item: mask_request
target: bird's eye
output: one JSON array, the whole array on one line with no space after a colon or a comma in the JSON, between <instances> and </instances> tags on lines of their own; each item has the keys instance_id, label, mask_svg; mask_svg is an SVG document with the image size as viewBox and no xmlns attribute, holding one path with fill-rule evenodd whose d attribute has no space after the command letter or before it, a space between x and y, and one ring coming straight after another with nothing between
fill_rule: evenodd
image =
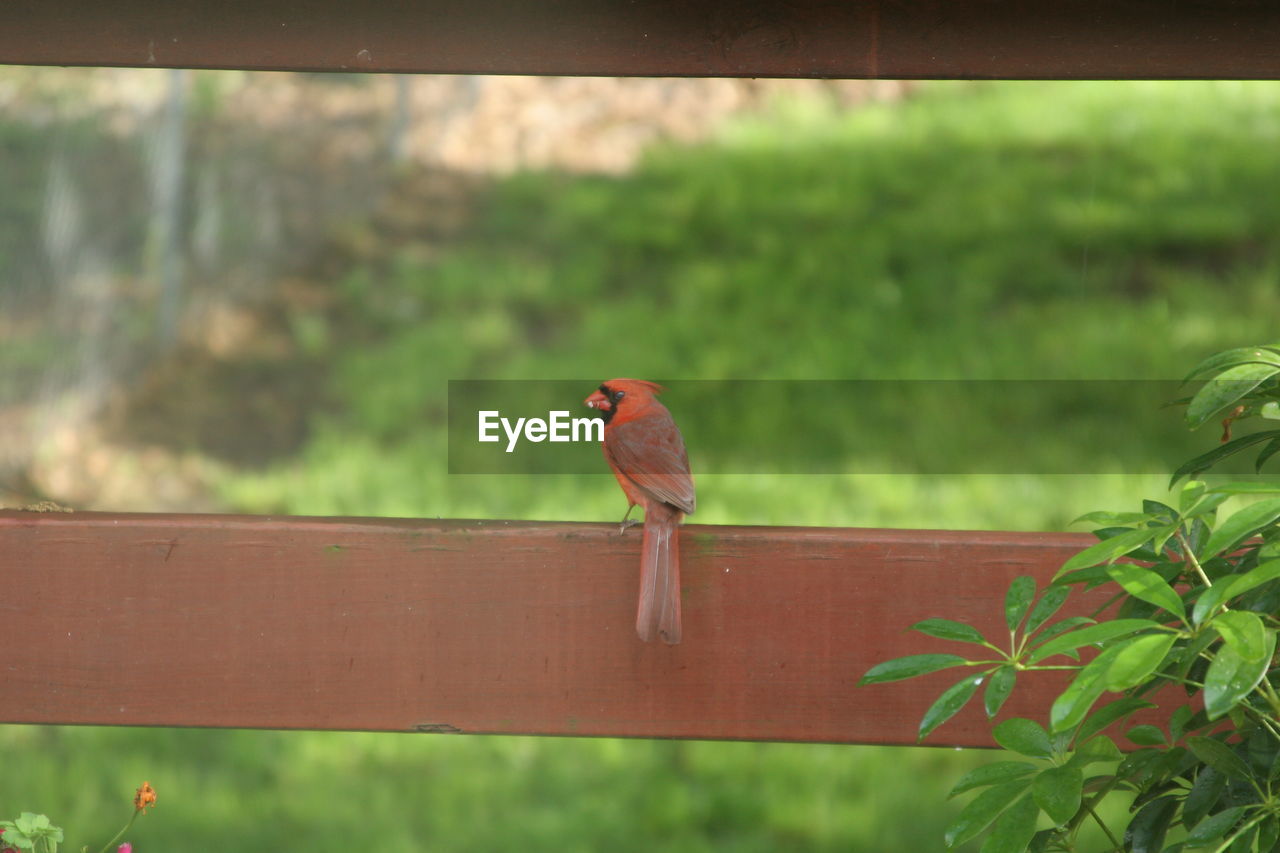
<instances>
[{"instance_id":1,"label":"bird's eye","mask_svg":"<svg viewBox=\"0 0 1280 853\"><path fill-rule=\"evenodd\" d=\"M615 402L619 400L625 396L625 391L619 390L613 393L612 397Z\"/></svg>"}]
</instances>

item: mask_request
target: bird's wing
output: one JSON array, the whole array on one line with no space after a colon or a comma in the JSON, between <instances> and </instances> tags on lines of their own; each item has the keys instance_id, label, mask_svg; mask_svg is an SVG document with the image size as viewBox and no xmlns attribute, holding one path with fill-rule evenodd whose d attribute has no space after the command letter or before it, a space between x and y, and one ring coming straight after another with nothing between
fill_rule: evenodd
<instances>
[{"instance_id":1,"label":"bird's wing","mask_svg":"<svg viewBox=\"0 0 1280 853\"><path fill-rule=\"evenodd\" d=\"M664 417L640 418L612 426L605 434L605 449L610 455L616 469L633 482L646 494L652 498L671 505L687 514L693 514L695 507L695 493L686 451L681 435L669 416Z\"/></svg>"}]
</instances>

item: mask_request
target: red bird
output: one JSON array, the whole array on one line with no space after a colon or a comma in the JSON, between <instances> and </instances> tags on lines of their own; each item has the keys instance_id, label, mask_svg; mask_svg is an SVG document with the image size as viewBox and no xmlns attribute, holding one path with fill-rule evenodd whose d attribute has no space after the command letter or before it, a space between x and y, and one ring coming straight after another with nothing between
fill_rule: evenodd
<instances>
[{"instance_id":1,"label":"red bird","mask_svg":"<svg viewBox=\"0 0 1280 853\"><path fill-rule=\"evenodd\" d=\"M669 411L656 397L663 387L648 381L615 378L604 383L583 402L603 413L605 423L602 450L629 503L622 529L632 509L639 504L645 512L641 562L639 598L636 627L640 640L653 641L655 633L666 643L675 644L681 641L681 610L678 544L675 534L682 517L695 511L695 492L683 439Z\"/></svg>"}]
</instances>

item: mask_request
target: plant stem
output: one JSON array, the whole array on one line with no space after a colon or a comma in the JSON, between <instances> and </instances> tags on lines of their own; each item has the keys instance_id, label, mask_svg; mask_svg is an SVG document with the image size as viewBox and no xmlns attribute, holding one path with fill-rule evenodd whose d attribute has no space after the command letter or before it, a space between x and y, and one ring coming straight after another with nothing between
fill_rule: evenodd
<instances>
[{"instance_id":1,"label":"plant stem","mask_svg":"<svg viewBox=\"0 0 1280 853\"><path fill-rule=\"evenodd\" d=\"M1180 524L1176 532L1179 541L1182 546L1185 560L1190 562L1206 587L1212 587L1212 582L1208 577L1199 563Z\"/></svg>"},{"instance_id":2,"label":"plant stem","mask_svg":"<svg viewBox=\"0 0 1280 853\"><path fill-rule=\"evenodd\" d=\"M1278 696L1269 681L1264 677L1257 688L1266 700L1275 714L1280 718L1280 696ZM1269 721L1265 716L1259 715L1265 721Z\"/></svg>"},{"instance_id":3,"label":"plant stem","mask_svg":"<svg viewBox=\"0 0 1280 853\"><path fill-rule=\"evenodd\" d=\"M1262 812L1246 823L1235 833L1228 838L1224 840L1223 844L1214 850L1213 853L1224 853L1241 835L1266 817L1266 813Z\"/></svg>"},{"instance_id":4,"label":"plant stem","mask_svg":"<svg viewBox=\"0 0 1280 853\"><path fill-rule=\"evenodd\" d=\"M1097 814L1093 807L1092 801L1086 805L1089 813L1105 834L1116 852L1123 851L1123 846L1119 840L1117 840L1106 824L1101 819Z\"/></svg>"},{"instance_id":5,"label":"plant stem","mask_svg":"<svg viewBox=\"0 0 1280 853\"><path fill-rule=\"evenodd\" d=\"M1094 805L1108 795L1120 781L1118 777L1113 776L1083 804L1083 809L1076 814L1067 824L1065 829L1074 842L1074 836L1078 831L1086 816L1092 814L1095 820L1099 819L1093 812Z\"/></svg>"},{"instance_id":6,"label":"plant stem","mask_svg":"<svg viewBox=\"0 0 1280 853\"><path fill-rule=\"evenodd\" d=\"M108 853L109 849L126 834L133 824L141 810L135 810L126 825L105 845L101 849L98 853Z\"/></svg>"}]
</instances>

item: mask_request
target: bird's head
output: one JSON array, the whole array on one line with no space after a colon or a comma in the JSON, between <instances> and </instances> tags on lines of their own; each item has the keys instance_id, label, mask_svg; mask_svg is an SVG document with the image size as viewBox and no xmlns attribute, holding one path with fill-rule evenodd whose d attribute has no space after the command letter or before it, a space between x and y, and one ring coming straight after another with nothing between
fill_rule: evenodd
<instances>
[{"instance_id":1,"label":"bird's head","mask_svg":"<svg viewBox=\"0 0 1280 853\"><path fill-rule=\"evenodd\" d=\"M660 385L648 381L620 378L606 381L584 400L585 406L602 411L606 424L620 408L639 407L643 402L650 401L664 390Z\"/></svg>"}]
</instances>

